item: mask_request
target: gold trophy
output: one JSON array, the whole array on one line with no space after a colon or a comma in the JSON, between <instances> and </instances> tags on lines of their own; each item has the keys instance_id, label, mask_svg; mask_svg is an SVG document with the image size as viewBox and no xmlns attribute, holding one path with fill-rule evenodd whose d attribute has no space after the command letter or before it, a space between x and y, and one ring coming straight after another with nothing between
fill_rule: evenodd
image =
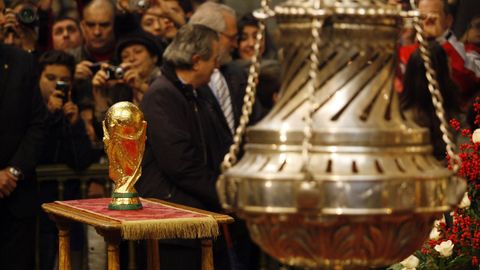
<instances>
[{"instance_id":1,"label":"gold trophy","mask_svg":"<svg viewBox=\"0 0 480 270\"><path fill-rule=\"evenodd\" d=\"M144 118L143 114L137 106L130 102L119 102L110 107L103 122L104 138L105 150L109 159L109 176L115 184L115 187L112 196L112 201L109 205L109 210L135 210L143 208L138 195L135 189L134 185L141 175L141 164L145 148L146 132L146 128L147 124Z\"/></svg>"}]
</instances>

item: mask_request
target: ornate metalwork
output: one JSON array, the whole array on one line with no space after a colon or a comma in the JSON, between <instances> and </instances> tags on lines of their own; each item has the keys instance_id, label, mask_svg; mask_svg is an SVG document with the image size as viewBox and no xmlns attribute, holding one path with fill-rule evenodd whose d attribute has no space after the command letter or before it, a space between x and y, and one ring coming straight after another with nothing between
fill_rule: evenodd
<instances>
[{"instance_id":1,"label":"ornate metalwork","mask_svg":"<svg viewBox=\"0 0 480 270\"><path fill-rule=\"evenodd\" d=\"M396 41L404 16L414 14L401 12L397 6L389 5L387 0L290 0L274 9L281 34L284 51L283 78L279 101L268 115L259 123L248 129L244 156L220 178L217 186L223 207L236 213L247 221L251 236L266 252L285 263L313 268L325 266L353 268L367 266L383 266L401 260L420 247L431 229L433 220L456 205L462 197L465 185L433 157L428 132L403 115L399 107L398 97L392 87L395 70L395 55Z\"/></svg>"},{"instance_id":2,"label":"ornate metalwork","mask_svg":"<svg viewBox=\"0 0 480 270\"><path fill-rule=\"evenodd\" d=\"M268 250L271 255L278 258L285 258L284 262L291 265L300 265L310 268L332 269L339 265L345 268L365 269L368 265L383 264L385 259L399 261L411 255L410 250L418 246L411 247L411 243L425 242L427 234L431 231L431 225L433 221L420 215L406 215L402 216L378 216L367 221L360 219L356 222L341 216L325 218L314 220L298 220L282 219L275 216L263 216L253 220L249 225L250 231L255 240L264 250ZM397 243L393 247L391 243Z\"/></svg>"}]
</instances>

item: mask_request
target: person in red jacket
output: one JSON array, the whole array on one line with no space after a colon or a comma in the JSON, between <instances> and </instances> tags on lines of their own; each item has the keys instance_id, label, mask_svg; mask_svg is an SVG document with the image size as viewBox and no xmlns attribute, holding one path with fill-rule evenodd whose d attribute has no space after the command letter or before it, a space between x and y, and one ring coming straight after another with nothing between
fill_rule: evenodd
<instances>
[{"instance_id":1,"label":"person in red jacket","mask_svg":"<svg viewBox=\"0 0 480 270\"><path fill-rule=\"evenodd\" d=\"M471 59L473 59L472 64L474 65L477 77L480 77L480 19L480 14L476 14L472 19L462 39L465 44L465 48L467 56Z\"/></svg>"},{"instance_id":2,"label":"person in red jacket","mask_svg":"<svg viewBox=\"0 0 480 270\"><path fill-rule=\"evenodd\" d=\"M453 21L453 18L449 10L448 4L446 0L420 0L417 7L422 15L422 24L424 31L424 37L428 40L438 42L443 48L447 54L451 70L452 78L459 87L462 101L466 104L480 87L480 81L480 73L474 63L474 58L466 52L464 44L458 40L450 29ZM418 48L418 44L408 46L400 47L399 54L400 65L405 65L413 52Z\"/></svg>"}]
</instances>

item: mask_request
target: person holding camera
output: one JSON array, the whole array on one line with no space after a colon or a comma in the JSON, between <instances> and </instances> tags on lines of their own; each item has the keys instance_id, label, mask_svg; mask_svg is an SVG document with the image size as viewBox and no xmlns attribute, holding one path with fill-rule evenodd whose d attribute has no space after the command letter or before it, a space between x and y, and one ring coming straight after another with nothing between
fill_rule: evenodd
<instances>
[{"instance_id":1,"label":"person holding camera","mask_svg":"<svg viewBox=\"0 0 480 270\"><path fill-rule=\"evenodd\" d=\"M465 46L462 42L457 39L451 28L454 18L450 7L447 0L418 0L418 10L422 17L423 36L428 40L436 42L442 46L448 57L448 61L451 72L451 76L458 87L461 105L467 105L472 102L474 96L478 93L480 77L475 74L480 74L480 68L474 64L475 59L466 53ZM418 43L413 45L400 47L399 52L399 58L402 68L406 67L410 57L418 47ZM469 106L461 106L466 108Z\"/></svg>"},{"instance_id":2,"label":"person holding camera","mask_svg":"<svg viewBox=\"0 0 480 270\"><path fill-rule=\"evenodd\" d=\"M150 34L141 31L130 34L119 40L115 52L115 59L119 66L115 66L108 64L102 64L100 69L95 75L92 81L93 87L93 95L96 107L96 111L101 113L96 118L101 119L107 108L117 102L127 100L139 104L142 99L144 94L148 89L151 82L160 75L160 70L157 65L160 57L160 51L154 39Z\"/></svg>"},{"instance_id":3,"label":"person holding camera","mask_svg":"<svg viewBox=\"0 0 480 270\"><path fill-rule=\"evenodd\" d=\"M93 162L93 152L89 137L88 138L84 123L79 116L79 106L74 102L71 84L73 77L75 62L73 56L62 51L51 50L41 55L39 59L39 87L48 111L46 135L46 140L39 163L43 165L64 164L78 172L86 168ZM49 220L46 214L42 212L39 217L39 233L40 269L53 269L57 250L56 245L57 231L54 223ZM57 200L59 195L56 181L46 181L39 184L39 196L42 203ZM80 199L80 192L79 181L70 181L65 184L64 199ZM73 228L72 235L72 248L79 253L82 249L81 241L75 239L82 239L81 228Z\"/></svg>"},{"instance_id":4,"label":"person holding camera","mask_svg":"<svg viewBox=\"0 0 480 270\"><path fill-rule=\"evenodd\" d=\"M2 38L4 43L10 45L20 48L28 52L34 52L36 48L38 37L37 29L38 23L37 7L32 3L27 1L23 2L18 2L11 6L11 7L4 10L4 17L1 24L2 30Z\"/></svg>"},{"instance_id":5,"label":"person holding camera","mask_svg":"<svg viewBox=\"0 0 480 270\"><path fill-rule=\"evenodd\" d=\"M39 83L39 87L48 111L49 126L48 128L49 138L41 159L43 164L60 163L64 163L74 169L79 170L83 169L89 165L90 142L87 136L83 121L80 121L78 105L74 103L71 84L73 77L75 62L73 56L61 51L52 50L44 53L39 59L39 70L40 76Z\"/></svg>"},{"instance_id":6,"label":"person holding camera","mask_svg":"<svg viewBox=\"0 0 480 270\"><path fill-rule=\"evenodd\" d=\"M93 0L83 9L83 19L80 24L84 40L83 46L79 62L76 66L75 71L75 80L85 80L89 81L95 73L92 66L96 63L110 61L114 52L115 44L115 35L114 31L115 15L115 6L109 1Z\"/></svg>"}]
</instances>

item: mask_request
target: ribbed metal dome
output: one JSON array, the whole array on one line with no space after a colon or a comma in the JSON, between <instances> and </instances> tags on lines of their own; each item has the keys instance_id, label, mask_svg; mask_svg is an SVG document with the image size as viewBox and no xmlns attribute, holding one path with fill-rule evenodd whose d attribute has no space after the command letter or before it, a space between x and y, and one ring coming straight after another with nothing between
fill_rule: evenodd
<instances>
[{"instance_id":1,"label":"ribbed metal dome","mask_svg":"<svg viewBox=\"0 0 480 270\"><path fill-rule=\"evenodd\" d=\"M387 4L387 0L329 0L320 2L320 9L314 7L315 1L288 1L275 8L284 54L281 98L269 114L259 123L248 129L245 153L240 161L225 173L217 185L224 208L231 210L246 220L252 237L266 252L285 263L300 266L313 267L341 265L345 267L381 266L402 260L421 246L431 229L433 220L459 203L462 186L456 178L433 157L427 129L419 127L401 113L397 95L393 88L396 63L396 42L402 23L399 8ZM322 28L315 85L315 96L309 169L311 176L306 178L302 168L302 142L304 138L305 116L309 108L307 88L312 79L309 75L312 38L312 16L320 11L329 13Z\"/></svg>"}]
</instances>

